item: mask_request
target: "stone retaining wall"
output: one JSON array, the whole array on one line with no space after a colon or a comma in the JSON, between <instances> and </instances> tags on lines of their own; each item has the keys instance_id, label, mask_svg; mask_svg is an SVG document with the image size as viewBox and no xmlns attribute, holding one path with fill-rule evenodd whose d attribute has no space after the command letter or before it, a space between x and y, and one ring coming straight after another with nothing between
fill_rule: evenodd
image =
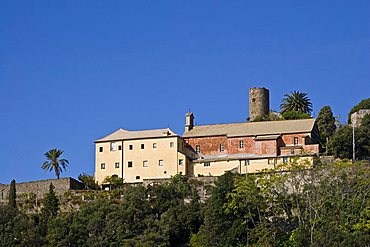
<instances>
[{"instance_id":1,"label":"stone retaining wall","mask_svg":"<svg viewBox=\"0 0 370 247\"><path fill-rule=\"evenodd\" d=\"M72 178L68 177L69 178L52 179L33 181L28 182L16 183L16 188L17 196L24 193L29 194L27 193L32 193L36 194L37 198L42 198L44 194L49 191L49 187L51 183L54 185L56 193L61 196L65 191L83 189L84 187L82 183ZM6 200L9 192L10 185L6 185L0 184L0 200Z\"/></svg>"}]
</instances>

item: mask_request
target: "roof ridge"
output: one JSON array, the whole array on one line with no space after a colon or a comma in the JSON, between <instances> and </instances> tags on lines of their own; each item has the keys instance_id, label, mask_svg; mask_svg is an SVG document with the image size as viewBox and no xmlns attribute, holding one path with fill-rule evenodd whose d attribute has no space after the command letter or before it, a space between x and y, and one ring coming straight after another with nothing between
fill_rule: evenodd
<instances>
[{"instance_id":1,"label":"roof ridge","mask_svg":"<svg viewBox=\"0 0 370 247\"><path fill-rule=\"evenodd\" d=\"M316 118L309 118L307 119L299 119L281 120L265 121L247 122L241 122L223 123L216 123L200 125L195 125L194 127L208 126L215 125L223 125L240 124L259 124L263 123L268 124L266 123L282 122L301 121L316 120Z\"/></svg>"}]
</instances>

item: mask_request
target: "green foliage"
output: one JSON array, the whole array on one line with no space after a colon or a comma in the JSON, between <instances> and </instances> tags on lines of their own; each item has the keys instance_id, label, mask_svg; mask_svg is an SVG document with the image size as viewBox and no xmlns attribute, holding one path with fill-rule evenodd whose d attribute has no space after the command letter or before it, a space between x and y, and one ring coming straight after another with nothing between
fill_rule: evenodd
<instances>
[{"instance_id":1,"label":"green foliage","mask_svg":"<svg viewBox=\"0 0 370 247\"><path fill-rule=\"evenodd\" d=\"M54 170L56 175L57 179L59 179L61 173L66 170L66 166L67 167L69 163L68 160L64 159L60 159L60 157L63 153L63 151L61 150L56 149L52 149L47 152L43 155L46 157L47 161L44 162L41 168L46 171L48 170L50 171Z\"/></svg>"},{"instance_id":2,"label":"green foliage","mask_svg":"<svg viewBox=\"0 0 370 247\"><path fill-rule=\"evenodd\" d=\"M40 214L26 215L14 208L0 205L0 246L189 246L240 246L362 246L370 241L370 167L369 163L341 161L330 164L323 164L310 170L304 169L305 164L299 164L294 160L277 169L290 169L292 172L276 173L272 169L267 173L244 176L228 173L219 177L211 187L207 189L208 198L202 204L197 192L198 184L181 175L174 176L170 182L146 187L141 185L131 186L123 186L120 190L108 191L81 191L100 195L97 199L81 204L80 210L56 214L57 210L44 211ZM52 185L44 199L56 196ZM50 204L54 210L56 203L54 198Z\"/></svg>"},{"instance_id":3,"label":"green foliage","mask_svg":"<svg viewBox=\"0 0 370 247\"><path fill-rule=\"evenodd\" d=\"M30 218L15 208L12 208L8 206L4 206L0 205L0 246L45 246L45 242L42 236L39 231L38 225Z\"/></svg>"},{"instance_id":4,"label":"green foliage","mask_svg":"<svg viewBox=\"0 0 370 247\"><path fill-rule=\"evenodd\" d=\"M14 208L16 208L16 183L14 179L13 179L10 184L9 197L9 207Z\"/></svg>"},{"instance_id":5,"label":"green foliage","mask_svg":"<svg viewBox=\"0 0 370 247\"><path fill-rule=\"evenodd\" d=\"M121 178L115 175L111 175L113 176L108 176L103 180L103 184L109 184L111 190L114 189L121 187L122 187L122 186L124 182L123 178Z\"/></svg>"},{"instance_id":6,"label":"green foliage","mask_svg":"<svg viewBox=\"0 0 370 247\"><path fill-rule=\"evenodd\" d=\"M320 140L320 144L326 151L329 138L334 134L336 129L335 120L333 113L330 107L331 106L324 106L319 112L316 121L319 130Z\"/></svg>"},{"instance_id":7,"label":"green foliage","mask_svg":"<svg viewBox=\"0 0 370 247\"><path fill-rule=\"evenodd\" d=\"M201 206L199 200L199 196L195 193L195 189L185 176L178 175L173 178L171 182L146 188L140 185L136 186L126 186L122 187L121 199L117 201L104 199L99 199L81 206L80 211L59 216L50 220L48 227L47 239L50 246L177 246L188 243L190 235L197 232L201 224Z\"/></svg>"},{"instance_id":8,"label":"green foliage","mask_svg":"<svg viewBox=\"0 0 370 247\"><path fill-rule=\"evenodd\" d=\"M308 119L312 117L306 113L304 113L297 111L286 111L282 113L282 117L284 120L288 120L303 119Z\"/></svg>"},{"instance_id":9,"label":"green foliage","mask_svg":"<svg viewBox=\"0 0 370 247\"><path fill-rule=\"evenodd\" d=\"M351 109L348 115L348 122L350 125L351 121L351 114L358 111L362 109L370 109L370 98L369 98L362 100L362 101Z\"/></svg>"},{"instance_id":10,"label":"green foliage","mask_svg":"<svg viewBox=\"0 0 370 247\"><path fill-rule=\"evenodd\" d=\"M361 125L365 127L365 128L369 128L370 130L370 114L366 114L363 118L361 122Z\"/></svg>"},{"instance_id":11,"label":"green foliage","mask_svg":"<svg viewBox=\"0 0 370 247\"><path fill-rule=\"evenodd\" d=\"M347 125L341 127L337 130L335 134L330 140L328 144L329 155L330 154L334 155L335 157L351 159L352 157L352 127Z\"/></svg>"},{"instance_id":12,"label":"green foliage","mask_svg":"<svg viewBox=\"0 0 370 247\"><path fill-rule=\"evenodd\" d=\"M59 208L59 200L55 192L55 188L52 183L50 183L49 190L49 192L44 195L43 202L42 215L46 217L54 217L58 214Z\"/></svg>"},{"instance_id":13,"label":"green foliage","mask_svg":"<svg viewBox=\"0 0 370 247\"><path fill-rule=\"evenodd\" d=\"M352 145L353 141L352 126L346 125L339 128L331 138L328 143L328 153L337 157L342 158L352 159L353 150ZM355 147L356 155L356 159L365 159L370 156L370 126L366 121L370 121L367 115L363 122L366 124L355 128L355 139L356 149Z\"/></svg>"},{"instance_id":14,"label":"green foliage","mask_svg":"<svg viewBox=\"0 0 370 247\"><path fill-rule=\"evenodd\" d=\"M78 178L84 185L85 189L90 190L94 190L98 189L98 185L95 180L94 176L89 175L85 173L83 173L79 175Z\"/></svg>"},{"instance_id":15,"label":"green foliage","mask_svg":"<svg viewBox=\"0 0 370 247\"><path fill-rule=\"evenodd\" d=\"M289 94L285 94L281 104L280 109L282 114L286 112L297 111L295 112L305 113L309 115L312 111L312 104L306 93L301 92L297 91L294 91Z\"/></svg>"},{"instance_id":16,"label":"green foliage","mask_svg":"<svg viewBox=\"0 0 370 247\"><path fill-rule=\"evenodd\" d=\"M282 120L282 116L278 113L271 111L266 115L258 115L253 121L253 122L270 121L275 121Z\"/></svg>"},{"instance_id":17,"label":"green foliage","mask_svg":"<svg viewBox=\"0 0 370 247\"><path fill-rule=\"evenodd\" d=\"M245 227L242 224L243 219L238 218L237 216L229 215L224 211L224 205L227 201L227 194L234 189L234 184L235 174L229 172L219 177L215 183L215 186L211 188L210 196L204 206L204 222L196 236L192 236L191 241L192 246L235 246L245 237L241 234L241 230Z\"/></svg>"}]
</instances>

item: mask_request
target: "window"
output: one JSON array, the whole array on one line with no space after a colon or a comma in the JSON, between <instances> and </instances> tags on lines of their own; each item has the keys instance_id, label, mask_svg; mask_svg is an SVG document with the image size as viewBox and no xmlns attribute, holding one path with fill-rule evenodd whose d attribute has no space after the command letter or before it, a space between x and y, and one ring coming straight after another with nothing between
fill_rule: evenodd
<instances>
[{"instance_id":1,"label":"window","mask_svg":"<svg viewBox=\"0 0 370 247\"><path fill-rule=\"evenodd\" d=\"M288 163L288 157L283 157L283 163Z\"/></svg>"},{"instance_id":2,"label":"window","mask_svg":"<svg viewBox=\"0 0 370 247\"><path fill-rule=\"evenodd\" d=\"M164 171L164 174L167 174L167 171Z\"/></svg>"},{"instance_id":3,"label":"window","mask_svg":"<svg viewBox=\"0 0 370 247\"><path fill-rule=\"evenodd\" d=\"M183 165L184 164L184 160L183 159L179 159L179 165Z\"/></svg>"},{"instance_id":4,"label":"window","mask_svg":"<svg viewBox=\"0 0 370 247\"><path fill-rule=\"evenodd\" d=\"M122 146L120 144L118 147L118 150L122 150Z\"/></svg>"},{"instance_id":5,"label":"window","mask_svg":"<svg viewBox=\"0 0 370 247\"><path fill-rule=\"evenodd\" d=\"M204 167L209 167L210 166L210 162L204 162Z\"/></svg>"},{"instance_id":6,"label":"window","mask_svg":"<svg viewBox=\"0 0 370 247\"><path fill-rule=\"evenodd\" d=\"M133 145L129 145L129 150L133 150Z\"/></svg>"},{"instance_id":7,"label":"window","mask_svg":"<svg viewBox=\"0 0 370 247\"><path fill-rule=\"evenodd\" d=\"M145 160L143 162L143 167L148 167L148 162L149 161Z\"/></svg>"},{"instance_id":8,"label":"window","mask_svg":"<svg viewBox=\"0 0 370 247\"><path fill-rule=\"evenodd\" d=\"M241 140L239 142L239 149L243 149L244 147L244 142L245 141Z\"/></svg>"},{"instance_id":9,"label":"window","mask_svg":"<svg viewBox=\"0 0 370 247\"><path fill-rule=\"evenodd\" d=\"M136 176L136 179L139 180L140 178L140 176Z\"/></svg>"},{"instance_id":10,"label":"window","mask_svg":"<svg viewBox=\"0 0 370 247\"><path fill-rule=\"evenodd\" d=\"M133 167L133 162L132 161L128 161L128 167L131 168Z\"/></svg>"},{"instance_id":11,"label":"window","mask_svg":"<svg viewBox=\"0 0 370 247\"><path fill-rule=\"evenodd\" d=\"M294 155L295 154L295 150L293 149L291 149L291 155Z\"/></svg>"},{"instance_id":12,"label":"window","mask_svg":"<svg viewBox=\"0 0 370 247\"><path fill-rule=\"evenodd\" d=\"M115 142L111 142L110 145L110 151L116 151L116 143Z\"/></svg>"},{"instance_id":13,"label":"window","mask_svg":"<svg viewBox=\"0 0 370 247\"><path fill-rule=\"evenodd\" d=\"M105 163L101 163L101 169L105 169Z\"/></svg>"},{"instance_id":14,"label":"window","mask_svg":"<svg viewBox=\"0 0 370 247\"><path fill-rule=\"evenodd\" d=\"M119 168L119 162L115 162L115 168Z\"/></svg>"},{"instance_id":15,"label":"window","mask_svg":"<svg viewBox=\"0 0 370 247\"><path fill-rule=\"evenodd\" d=\"M99 147L99 152L103 152L103 147Z\"/></svg>"},{"instance_id":16,"label":"window","mask_svg":"<svg viewBox=\"0 0 370 247\"><path fill-rule=\"evenodd\" d=\"M153 143L153 149L156 149L157 147L157 143Z\"/></svg>"},{"instance_id":17,"label":"window","mask_svg":"<svg viewBox=\"0 0 370 247\"><path fill-rule=\"evenodd\" d=\"M170 142L170 148L173 148L174 146L174 142Z\"/></svg>"},{"instance_id":18,"label":"window","mask_svg":"<svg viewBox=\"0 0 370 247\"><path fill-rule=\"evenodd\" d=\"M220 152L224 152L224 144L220 144Z\"/></svg>"},{"instance_id":19,"label":"window","mask_svg":"<svg viewBox=\"0 0 370 247\"><path fill-rule=\"evenodd\" d=\"M196 145L196 151L199 155L200 151L200 145Z\"/></svg>"},{"instance_id":20,"label":"window","mask_svg":"<svg viewBox=\"0 0 370 247\"><path fill-rule=\"evenodd\" d=\"M164 160L159 160L159 164L158 162L159 166L163 166L164 164Z\"/></svg>"},{"instance_id":21,"label":"window","mask_svg":"<svg viewBox=\"0 0 370 247\"><path fill-rule=\"evenodd\" d=\"M249 166L250 164L250 160L246 160L245 163L246 166Z\"/></svg>"},{"instance_id":22,"label":"window","mask_svg":"<svg viewBox=\"0 0 370 247\"><path fill-rule=\"evenodd\" d=\"M298 137L294 137L294 145L298 145Z\"/></svg>"},{"instance_id":23,"label":"window","mask_svg":"<svg viewBox=\"0 0 370 247\"><path fill-rule=\"evenodd\" d=\"M141 149L144 149L145 148L145 144L141 144Z\"/></svg>"}]
</instances>

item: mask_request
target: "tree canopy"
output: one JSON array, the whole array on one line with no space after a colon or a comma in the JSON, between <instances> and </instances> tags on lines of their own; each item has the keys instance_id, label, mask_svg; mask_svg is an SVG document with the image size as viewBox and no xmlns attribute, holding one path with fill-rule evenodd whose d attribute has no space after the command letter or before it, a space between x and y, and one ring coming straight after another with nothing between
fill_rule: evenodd
<instances>
[{"instance_id":1,"label":"tree canopy","mask_svg":"<svg viewBox=\"0 0 370 247\"><path fill-rule=\"evenodd\" d=\"M93 189L93 190L98 188L98 186L95 180L94 176L89 175L85 173L83 173L79 175L78 178L84 185L85 189Z\"/></svg>"},{"instance_id":2,"label":"tree canopy","mask_svg":"<svg viewBox=\"0 0 370 247\"><path fill-rule=\"evenodd\" d=\"M43 155L46 157L47 161L44 162L42 166L42 169L46 171L48 170L50 171L54 170L56 176L58 180L60 176L60 175L63 171L64 170L65 171L69 163L68 160L60 158L63 153L63 151L58 149L52 149L47 152Z\"/></svg>"},{"instance_id":3,"label":"tree canopy","mask_svg":"<svg viewBox=\"0 0 370 247\"><path fill-rule=\"evenodd\" d=\"M14 208L16 208L16 183L14 179L13 179L10 184L9 197L9 207Z\"/></svg>"},{"instance_id":4,"label":"tree canopy","mask_svg":"<svg viewBox=\"0 0 370 247\"><path fill-rule=\"evenodd\" d=\"M297 111L287 111L283 113L282 114L282 118L285 120L289 120L304 119L308 119L312 117L306 113L304 113Z\"/></svg>"},{"instance_id":5,"label":"tree canopy","mask_svg":"<svg viewBox=\"0 0 370 247\"><path fill-rule=\"evenodd\" d=\"M312 104L310 99L307 95L307 93L305 93L297 91L294 91L289 94L285 94L281 104L280 109L282 114L286 112L297 111L295 112L305 113L309 115L312 111Z\"/></svg>"},{"instance_id":6,"label":"tree canopy","mask_svg":"<svg viewBox=\"0 0 370 247\"><path fill-rule=\"evenodd\" d=\"M51 183L50 182L49 191L49 192L44 195L43 202L42 214L47 217L54 216L56 216L59 210L59 200L56 194L54 189L55 189L54 185Z\"/></svg>"},{"instance_id":7,"label":"tree canopy","mask_svg":"<svg viewBox=\"0 0 370 247\"><path fill-rule=\"evenodd\" d=\"M326 150L327 144L329 140L330 137L334 134L336 129L335 120L333 113L330 106L324 106L319 112L316 121L319 131L320 139L320 143L322 147Z\"/></svg>"},{"instance_id":8,"label":"tree canopy","mask_svg":"<svg viewBox=\"0 0 370 247\"><path fill-rule=\"evenodd\" d=\"M0 205L0 246L141 246L193 246L197 247L218 246L360 246L370 242L370 196L368 192L370 184L370 163L360 162L351 162L346 160L317 166L310 170L302 170L302 165L294 161L277 168L290 169L291 173L280 173L270 169L267 173L242 175L229 172L217 178L214 184L206 185L200 181L191 180L181 175L174 176L171 181L145 187L141 185L132 186L128 185L114 191L98 191L102 194L111 193L108 199L97 199L81 203L79 209L68 212L58 211L56 200L49 198L57 197L52 186L43 203L45 209L41 212L27 215L16 209L8 206ZM200 191L206 191L206 197L200 197Z\"/></svg>"}]
</instances>

